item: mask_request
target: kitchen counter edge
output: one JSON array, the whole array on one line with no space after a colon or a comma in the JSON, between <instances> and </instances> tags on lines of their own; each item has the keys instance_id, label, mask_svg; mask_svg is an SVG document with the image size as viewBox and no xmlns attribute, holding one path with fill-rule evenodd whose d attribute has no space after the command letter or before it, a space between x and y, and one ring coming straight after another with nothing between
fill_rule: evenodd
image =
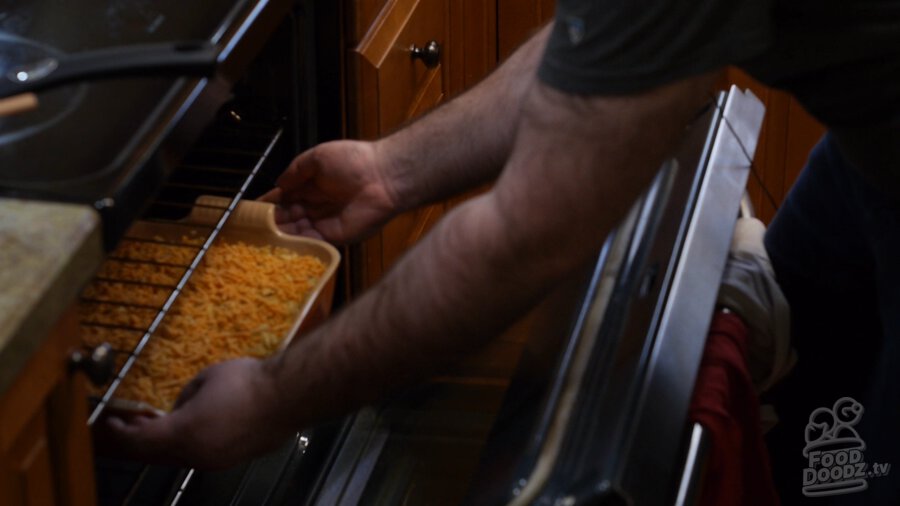
<instances>
[{"instance_id":1,"label":"kitchen counter edge","mask_svg":"<svg viewBox=\"0 0 900 506\"><path fill-rule=\"evenodd\" d=\"M0 286L4 287L0 293L0 395L5 395L27 363L42 344L57 321L75 302L84 285L92 278L103 259L102 235L99 216L93 208L83 205L65 204L6 198L0 198Z\"/></svg>"}]
</instances>

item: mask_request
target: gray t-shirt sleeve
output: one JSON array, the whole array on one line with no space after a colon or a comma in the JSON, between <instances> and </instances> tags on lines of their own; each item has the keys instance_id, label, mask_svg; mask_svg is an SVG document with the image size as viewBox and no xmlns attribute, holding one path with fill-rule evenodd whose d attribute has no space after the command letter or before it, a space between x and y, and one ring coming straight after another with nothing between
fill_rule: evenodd
<instances>
[{"instance_id":1,"label":"gray t-shirt sleeve","mask_svg":"<svg viewBox=\"0 0 900 506\"><path fill-rule=\"evenodd\" d=\"M555 24L538 71L539 78L545 83L564 92L580 94L624 94L636 92L745 60L762 52L771 44L773 39L772 0L558 0Z\"/></svg>"}]
</instances>

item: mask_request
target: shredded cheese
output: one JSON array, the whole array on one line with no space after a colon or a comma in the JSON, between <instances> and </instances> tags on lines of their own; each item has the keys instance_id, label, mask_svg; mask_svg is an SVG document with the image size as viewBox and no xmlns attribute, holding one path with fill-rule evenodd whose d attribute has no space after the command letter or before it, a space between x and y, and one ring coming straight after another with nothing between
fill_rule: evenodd
<instances>
[{"instance_id":1,"label":"shredded cheese","mask_svg":"<svg viewBox=\"0 0 900 506\"><path fill-rule=\"evenodd\" d=\"M144 402L164 410L171 410L182 388L202 369L217 362L245 356L264 357L274 352L286 337L304 302L327 266L319 259L280 247L251 245L237 242L214 244L138 358L117 391L117 397ZM85 302L81 304L82 321L146 329L159 310L132 306L116 306L114 302L161 307L171 290L167 288L137 284L95 281L84 291L85 298L110 302ZM181 274L177 268L167 271L152 265L112 261L101 269L101 277L174 286ZM113 256L187 265L194 256L183 253L192 250L179 246L133 242L123 244ZM94 345L105 340L119 350L132 350L142 332L85 326L86 344Z\"/></svg>"}]
</instances>

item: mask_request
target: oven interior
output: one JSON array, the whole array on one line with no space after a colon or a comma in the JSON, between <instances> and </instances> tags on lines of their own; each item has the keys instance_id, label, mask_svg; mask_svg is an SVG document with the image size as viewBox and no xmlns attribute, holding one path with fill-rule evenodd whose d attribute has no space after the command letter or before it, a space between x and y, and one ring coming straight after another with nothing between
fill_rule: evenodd
<instances>
[{"instance_id":1,"label":"oven interior","mask_svg":"<svg viewBox=\"0 0 900 506\"><path fill-rule=\"evenodd\" d=\"M118 333L127 344L111 350L111 373L92 388L90 423L98 440L102 440L102 417L119 384L125 378L176 299L229 218L239 201L255 199L273 187L275 179L297 153L313 144L341 136L340 56L336 40L327 34L337 32L338 13L335 7L317 7L313 1L296 2L233 88L229 98L148 201L140 204L139 220L201 230L201 240L178 262L116 256L114 247L132 243L186 248L184 244L171 242L159 237L147 238L107 230L108 264L131 264L177 274L171 281L157 282L99 273L91 284L108 285L134 285L168 295L153 304L138 304L130 300L82 295L79 306L101 305L144 317L127 324L82 319L80 324L87 355L95 352L109 332ZM151 465L110 457L99 446L95 459L99 504L106 505L225 504L279 504L287 497L294 504L299 490L314 489L315 469L327 460L331 445L343 429L340 420L294 437L273 453L236 468L213 473ZM217 214L214 225L190 223L189 212L199 206ZM342 268L337 273L335 307L347 298ZM197 204L200 196L222 197L221 203Z\"/></svg>"}]
</instances>

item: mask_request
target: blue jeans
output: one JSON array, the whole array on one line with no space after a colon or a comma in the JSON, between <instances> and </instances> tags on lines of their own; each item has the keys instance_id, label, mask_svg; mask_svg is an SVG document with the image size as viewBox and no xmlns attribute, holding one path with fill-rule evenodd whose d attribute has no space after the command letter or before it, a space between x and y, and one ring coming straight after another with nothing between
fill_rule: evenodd
<instances>
[{"instance_id":1,"label":"blue jeans","mask_svg":"<svg viewBox=\"0 0 900 506\"><path fill-rule=\"evenodd\" d=\"M846 505L877 505L900 504L900 206L870 184L845 160L832 137L827 134L812 151L807 164L769 228L765 240L779 282L791 306L793 343L800 357L796 369L762 401L774 403L782 422L767 436L776 482L784 504ZM805 437L810 416L816 408L830 408L842 397L851 397L865 409L859 421L844 425L845 442L856 439L857 453L827 445L809 447L810 453L804 457ZM897 465L884 476L864 477L850 477L850 468L836 471L827 465L840 453L845 461L848 455L868 465L867 471L880 470L883 464ZM810 426L813 441L824 441L821 426ZM825 490L825 496L807 496Z\"/></svg>"}]
</instances>

